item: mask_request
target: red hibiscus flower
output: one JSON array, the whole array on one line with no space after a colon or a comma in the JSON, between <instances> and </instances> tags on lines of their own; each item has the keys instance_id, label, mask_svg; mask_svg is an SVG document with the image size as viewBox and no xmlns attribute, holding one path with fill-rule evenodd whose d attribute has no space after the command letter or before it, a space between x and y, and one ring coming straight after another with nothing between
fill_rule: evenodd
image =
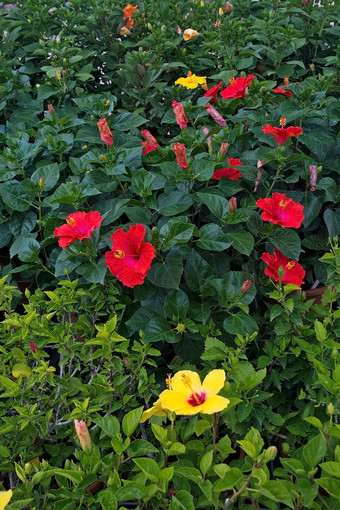
<instances>
[{"instance_id":1,"label":"red hibiscus flower","mask_svg":"<svg viewBox=\"0 0 340 510\"><path fill-rule=\"evenodd\" d=\"M219 84L215 85L210 89L207 90L203 97L208 97L212 98L210 100L211 103L216 103L218 98L218 92L220 91L223 82L221 81Z\"/></svg>"},{"instance_id":2,"label":"red hibiscus flower","mask_svg":"<svg viewBox=\"0 0 340 510\"><path fill-rule=\"evenodd\" d=\"M265 270L265 274L276 281L280 281L280 277L278 273L281 266L284 272L282 279L283 284L294 284L298 286L302 286L304 275L305 277L305 271L301 265L295 260L291 260L283 254L277 249L273 249L273 256L268 253L262 253L261 259L268 265Z\"/></svg>"},{"instance_id":3,"label":"red hibiscus flower","mask_svg":"<svg viewBox=\"0 0 340 510\"><path fill-rule=\"evenodd\" d=\"M242 175L240 171L236 168L231 167L227 167L227 168L220 169L214 172L214 173L211 178L216 180L220 180L223 177L230 178L228 179L234 180L238 180ZM243 165L243 163L238 159L240 158L228 158L228 161L230 165L237 166Z\"/></svg>"},{"instance_id":4,"label":"red hibiscus flower","mask_svg":"<svg viewBox=\"0 0 340 510\"><path fill-rule=\"evenodd\" d=\"M295 202L284 194L276 192L272 194L272 198L261 198L257 200L256 205L264 211L261 216L263 220L289 228L299 228L304 218L303 209L305 208L300 204Z\"/></svg>"},{"instance_id":5,"label":"red hibiscus flower","mask_svg":"<svg viewBox=\"0 0 340 510\"><path fill-rule=\"evenodd\" d=\"M58 241L60 247L64 249L75 241L78 240L88 239L95 229L99 227L102 221L102 217L98 211L90 211L89 213L81 212L75 212L66 217L66 223L60 227L55 228L53 235L60 238Z\"/></svg>"},{"instance_id":6,"label":"red hibiscus flower","mask_svg":"<svg viewBox=\"0 0 340 510\"><path fill-rule=\"evenodd\" d=\"M284 85L282 85L274 89L273 90L274 93L280 93L290 98L293 97L293 92L286 90L283 89L289 85L289 79L286 75L284 78Z\"/></svg>"},{"instance_id":7,"label":"red hibiscus flower","mask_svg":"<svg viewBox=\"0 0 340 510\"><path fill-rule=\"evenodd\" d=\"M230 85L225 89L221 92L221 96L225 99L238 98L244 98L247 92L247 90L250 84L255 77L254 75L250 75L247 77L243 77L235 79L234 77L230 78Z\"/></svg>"},{"instance_id":8,"label":"red hibiscus flower","mask_svg":"<svg viewBox=\"0 0 340 510\"><path fill-rule=\"evenodd\" d=\"M176 141L172 150L175 154L178 165L183 169L187 169L188 168L188 164L186 156L186 150L185 145L177 142Z\"/></svg>"},{"instance_id":9,"label":"red hibiscus flower","mask_svg":"<svg viewBox=\"0 0 340 510\"><path fill-rule=\"evenodd\" d=\"M217 124L223 127L227 124L225 120L215 108L209 103L206 105L207 111L207 113L214 119Z\"/></svg>"},{"instance_id":10,"label":"red hibiscus flower","mask_svg":"<svg viewBox=\"0 0 340 510\"><path fill-rule=\"evenodd\" d=\"M154 137L148 130L145 129L141 131L141 133L144 139L145 140L141 142L141 144L144 148L144 150L142 150L142 154L144 155L149 153L150 152L159 148L159 145L157 141Z\"/></svg>"},{"instance_id":11,"label":"red hibiscus flower","mask_svg":"<svg viewBox=\"0 0 340 510\"><path fill-rule=\"evenodd\" d=\"M144 241L146 233L145 228L141 223L130 227L129 231L125 233L122 228L116 230L111 237L112 241L112 251L105 254L105 261L112 274L115 275L122 284L128 287L132 287L143 284L145 278L151 266L151 263L155 256L153 244Z\"/></svg>"},{"instance_id":12,"label":"red hibiscus flower","mask_svg":"<svg viewBox=\"0 0 340 510\"><path fill-rule=\"evenodd\" d=\"M285 143L289 138L294 137L300 136L303 132L302 128L298 127L291 126L287 128L284 128L286 121L285 117L281 117L280 120L281 128L276 127L272 127L272 126L268 124L263 127L262 128L263 133L272 135L275 139L279 145Z\"/></svg>"},{"instance_id":13,"label":"red hibiscus flower","mask_svg":"<svg viewBox=\"0 0 340 510\"><path fill-rule=\"evenodd\" d=\"M106 118L101 118L97 124L97 125L99 129L101 139L108 145L111 146L113 145L113 140L112 133L109 128L107 122Z\"/></svg>"},{"instance_id":14,"label":"red hibiscus flower","mask_svg":"<svg viewBox=\"0 0 340 510\"><path fill-rule=\"evenodd\" d=\"M188 121L185 115L183 104L179 103L174 100L172 102L172 107L175 115L176 121L181 129L186 129L188 122Z\"/></svg>"}]
</instances>

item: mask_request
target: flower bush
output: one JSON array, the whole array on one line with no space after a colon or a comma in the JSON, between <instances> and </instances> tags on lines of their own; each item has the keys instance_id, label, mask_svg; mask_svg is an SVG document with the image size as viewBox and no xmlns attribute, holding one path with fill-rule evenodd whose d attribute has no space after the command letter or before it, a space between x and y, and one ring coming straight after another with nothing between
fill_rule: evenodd
<instances>
[{"instance_id":1,"label":"flower bush","mask_svg":"<svg viewBox=\"0 0 340 510\"><path fill-rule=\"evenodd\" d=\"M339 296L339 119L338 62L339 8L336 2L313 3L291 0L282 3L202 1L160 2L61 2L26 0L1 10L0 182L1 304L2 310L0 434L2 438L0 473L7 508L115 508L131 500L140 508L291 508L336 509L339 504L339 352L338 348L339 314L335 307ZM320 303L308 298L308 291L322 284L327 286Z\"/></svg>"}]
</instances>

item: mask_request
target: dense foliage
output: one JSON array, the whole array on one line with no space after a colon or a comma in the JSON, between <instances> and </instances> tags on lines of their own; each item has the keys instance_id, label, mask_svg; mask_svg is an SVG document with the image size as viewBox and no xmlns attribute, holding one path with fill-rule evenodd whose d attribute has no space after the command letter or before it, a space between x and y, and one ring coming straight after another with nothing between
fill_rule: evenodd
<instances>
[{"instance_id":1,"label":"dense foliage","mask_svg":"<svg viewBox=\"0 0 340 510\"><path fill-rule=\"evenodd\" d=\"M339 503L340 451L338 418L340 395L339 322L340 270L339 145L339 5L327 0L318 5L302 0L225 3L221 1L136 1L132 8L121 1L74 0L67 2L26 0L0 11L0 150L1 323L0 366L0 478L4 488L14 490L8 509L114 509L130 500L141 508L243 508L338 510ZM224 369L227 380L220 394L231 402L221 413L176 417L174 413L139 424L143 411L156 402L170 371L197 370L202 379L214 369ZM85 421L91 434L91 448L78 449L73 420ZM315 302L303 292L322 284L327 286L321 302Z\"/></svg>"}]
</instances>

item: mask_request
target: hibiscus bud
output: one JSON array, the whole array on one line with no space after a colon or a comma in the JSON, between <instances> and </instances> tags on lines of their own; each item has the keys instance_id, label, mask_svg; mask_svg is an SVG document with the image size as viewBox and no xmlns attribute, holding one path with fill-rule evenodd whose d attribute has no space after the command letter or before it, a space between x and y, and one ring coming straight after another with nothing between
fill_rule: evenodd
<instances>
[{"instance_id":1,"label":"hibiscus bud","mask_svg":"<svg viewBox=\"0 0 340 510\"><path fill-rule=\"evenodd\" d=\"M174 100L172 102L172 107L175 115L176 121L180 127L182 129L186 129L188 121L185 115L183 104L179 103Z\"/></svg>"},{"instance_id":2,"label":"hibiscus bud","mask_svg":"<svg viewBox=\"0 0 340 510\"><path fill-rule=\"evenodd\" d=\"M222 16L224 13L222 8L220 7L218 12L219 16Z\"/></svg>"},{"instance_id":3,"label":"hibiscus bud","mask_svg":"<svg viewBox=\"0 0 340 510\"><path fill-rule=\"evenodd\" d=\"M33 340L29 345L32 352L34 354L38 351L38 347L36 343Z\"/></svg>"},{"instance_id":4,"label":"hibiscus bud","mask_svg":"<svg viewBox=\"0 0 340 510\"><path fill-rule=\"evenodd\" d=\"M47 106L48 110L51 115L55 115L55 111L54 108L52 104L48 104Z\"/></svg>"},{"instance_id":5,"label":"hibiscus bud","mask_svg":"<svg viewBox=\"0 0 340 510\"><path fill-rule=\"evenodd\" d=\"M227 3L225 7L225 12L228 13L234 10L234 6L228 2Z\"/></svg>"},{"instance_id":6,"label":"hibiscus bud","mask_svg":"<svg viewBox=\"0 0 340 510\"><path fill-rule=\"evenodd\" d=\"M179 332L177 333L183 334L186 330L185 325L181 323L179 323L176 328L176 330Z\"/></svg>"},{"instance_id":7,"label":"hibiscus bud","mask_svg":"<svg viewBox=\"0 0 340 510\"><path fill-rule=\"evenodd\" d=\"M237 198L235 197L231 197L229 201L229 213L236 212L237 208Z\"/></svg>"},{"instance_id":8,"label":"hibiscus bud","mask_svg":"<svg viewBox=\"0 0 340 510\"><path fill-rule=\"evenodd\" d=\"M315 165L310 165L309 167L310 185L310 191L313 192L315 191L315 187L317 182L317 166Z\"/></svg>"},{"instance_id":9,"label":"hibiscus bud","mask_svg":"<svg viewBox=\"0 0 340 510\"><path fill-rule=\"evenodd\" d=\"M186 29L183 33L183 37L184 41L192 40L193 39L197 38L200 34L196 30L190 29Z\"/></svg>"},{"instance_id":10,"label":"hibiscus bud","mask_svg":"<svg viewBox=\"0 0 340 510\"><path fill-rule=\"evenodd\" d=\"M271 461L275 459L277 455L277 449L275 446L271 446L264 451L265 455L264 454L264 459L266 463Z\"/></svg>"},{"instance_id":11,"label":"hibiscus bud","mask_svg":"<svg viewBox=\"0 0 340 510\"><path fill-rule=\"evenodd\" d=\"M147 27L151 32L152 30L152 26L148 21L147 26Z\"/></svg>"},{"instance_id":12,"label":"hibiscus bud","mask_svg":"<svg viewBox=\"0 0 340 510\"><path fill-rule=\"evenodd\" d=\"M42 176L39 180L39 186L41 189L45 187L44 186L46 185L46 182L45 177Z\"/></svg>"},{"instance_id":13,"label":"hibiscus bud","mask_svg":"<svg viewBox=\"0 0 340 510\"><path fill-rule=\"evenodd\" d=\"M224 156L227 152L229 145L230 144L226 142L222 142L221 145L219 152L220 157L221 156Z\"/></svg>"},{"instance_id":14,"label":"hibiscus bud","mask_svg":"<svg viewBox=\"0 0 340 510\"><path fill-rule=\"evenodd\" d=\"M209 102L207 106L206 104L207 112L215 121L218 125L223 127L227 125L226 121L223 118L217 110L216 110Z\"/></svg>"},{"instance_id":15,"label":"hibiscus bud","mask_svg":"<svg viewBox=\"0 0 340 510\"><path fill-rule=\"evenodd\" d=\"M75 429L81 446L84 451L88 450L89 452L91 449L91 439L86 425L84 421L79 421L75 419L74 421L75 425Z\"/></svg>"},{"instance_id":16,"label":"hibiscus bud","mask_svg":"<svg viewBox=\"0 0 340 510\"><path fill-rule=\"evenodd\" d=\"M65 76L66 76L67 72L67 70L63 69L62 71L62 75Z\"/></svg>"},{"instance_id":17,"label":"hibiscus bud","mask_svg":"<svg viewBox=\"0 0 340 510\"><path fill-rule=\"evenodd\" d=\"M246 280L243 284L240 292L243 298L246 295L250 289L252 285L252 282L250 280Z\"/></svg>"},{"instance_id":18,"label":"hibiscus bud","mask_svg":"<svg viewBox=\"0 0 340 510\"><path fill-rule=\"evenodd\" d=\"M330 416L334 415L334 405L331 403L329 403L327 407L327 411Z\"/></svg>"},{"instance_id":19,"label":"hibiscus bud","mask_svg":"<svg viewBox=\"0 0 340 510\"><path fill-rule=\"evenodd\" d=\"M176 32L178 33L176 34L181 34L182 32L181 28L179 27L181 26L177 26Z\"/></svg>"},{"instance_id":20,"label":"hibiscus bud","mask_svg":"<svg viewBox=\"0 0 340 510\"><path fill-rule=\"evenodd\" d=\"M290 445L287 443L283 443L282 446L283 453L287 454L285 455L289 454L290 450Z\"/></svg>"},{"instance_id":21,"label":"hibiscus bud","mask_svg":"<svg viewBox=\"0 0 340 510\"><path fill-rule=\"evenodd\" d=\"M212 153L211 137L208 137L206 140L208 145L209 150L209 154L210 152ZM209 131L208 127L202 126L202 131L205 136L208 135Z\"/></svg>"},{"instance_id":22,"label":"hibiscus bud","mask_svg":"<svg viewBox=\"0 0 340 510\"><path fill-rule=\"evenodd\" d=\"M61 73L59 69L56 69L55 71L55 75L58 81L62 80L61 79Z\"/></svg>"},{"instance_id":23,"label":"hibiscus bud","mask_svg":"<svg viewBox=\"0 0 340 510\"><path fill-rule=\"evenodd\" d=\"M312 71L313 74L315 71L315 66L312 62L309 66L311 71Z\"/></svg>"},{"instance_id":24,"label":"hibiscus bud","mask_svg":"<svg viewBox=\"0 0 340 510\"><path fill-rule=\"evenodd\" d=\"M188 168L188 164L186 156L186 150L185 145L177 142L175 142L173 149L172 149L175 154L178 165L183 169L187 169Z\"/></svg>"},{"instance_id":25,"label":"hibiscus bud","mask_svg":"<svg viewBox=\"0 0 340 510\"><path fill-rule=\"evenodd\" d=\"M258 170L256 179L254 188L254 192L256 192L258 188L259 183L260 184L263 172L264 171L263 166L265 162L264 160L258 160L257 165Z\"/></svg>"},{"instance_id":26,"label":"hibiscus bud","mask_svg":"<svg viewBox=\"0 0 340 510\"><path fill-rule=\"evenodd\" d=\"M105 118L101 118L97 124L97 125L99 129L101 139L109 146L113 146L113 139L112 134L108 126L107 121Z\"/></svg>"}]
</instances>

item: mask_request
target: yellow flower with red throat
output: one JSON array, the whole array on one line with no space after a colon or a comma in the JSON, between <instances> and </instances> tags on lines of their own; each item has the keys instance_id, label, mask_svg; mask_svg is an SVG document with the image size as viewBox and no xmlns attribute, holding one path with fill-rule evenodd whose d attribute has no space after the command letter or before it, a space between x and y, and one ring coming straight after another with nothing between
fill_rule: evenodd
<instances>
[{"instance_id":1,"label":"yellow flower with red throat","mask_svg":"<svg viewBox=\"0 0 340 510\"><path fill-rule=\"evenodd\" d=\"M199 32L193 29L186 29L183 33L183 38L186 42L187 41L197 38L200 35Z\"/></svg>"},{"instance_id":2,"label":"yellow flower with red throat","mask_svg":"<svg viewBox=\"0 0 340 510\"><path fill-rule=\"evenodd\" d=\"M189 71L187 77L182 77L175 81L175 85L179 85L178 84L182 85L188 89L196 89L199 84L202 85L206 85L206 77L204 76L197 76L190 71Z\"/></svg>"},{"instance_id":3,"label":"yellow flower with red throat","mask_svg":"<svg viewBox=\"0 0 340 510\"><path fill-rule=\"evenodd\" d=\"M212 414L221 411L227 407L230 401L227 398L217 395L224 385L225 381L225 371L216 369L211 371L205 378L202 384L198 373L188 370L184 370L177 372L168 384L170 389L164 390L159 397L159 402L163 409L174 412L178 415L192 415L200 413L207 414Z\"/></svg>"}]
</instances>

